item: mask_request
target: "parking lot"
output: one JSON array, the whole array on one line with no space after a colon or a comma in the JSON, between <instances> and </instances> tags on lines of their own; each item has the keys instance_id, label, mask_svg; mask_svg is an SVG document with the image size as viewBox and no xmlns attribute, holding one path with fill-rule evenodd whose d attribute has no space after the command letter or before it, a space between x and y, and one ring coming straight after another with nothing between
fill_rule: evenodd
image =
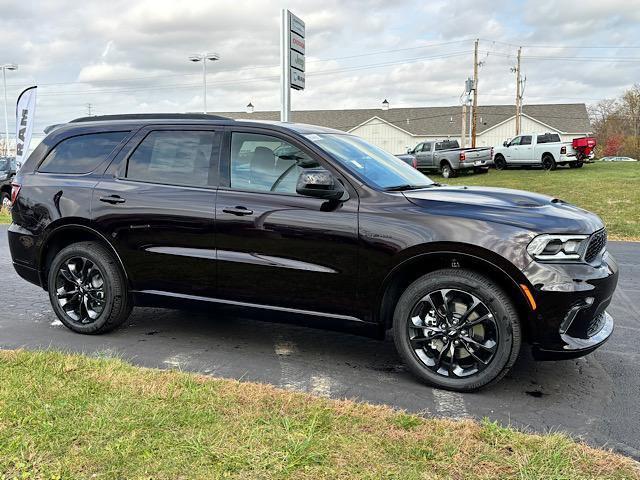
<instances>
[{"instance_id":1,"label":"parking lot","mask_svg":"<svg viewBox=\"0 0 640 480\"><path fill-rule=\"evenodd\" d=\"M136 364L151 367L182 369L217 376L270 383L278 386L336 398L348 398L375 403L382 403L424 414L460 417L487 418L538 432L566 431L597 446L606 446L640 459L640 412L637 407L640 390L640 371L636 368L640 357L640 306L636 300L640 294L640 243L611 242L609 248L620 262L621 280L610 310L617 323L613 337L603 348L585 358L563 362L534 362L525 351L509 375L497 385L474 394L460 394L432 389L417 382L402 366L391 340L379 341L343 332L296 326L295 319L271 316L270 320L282 320L286 323L265 322L248 312L220 308L204 313L136 308L127 327L107 335L92 337L73 334L61 325L53 313L45 292L19 279L12 269L6 238L6 225L0 228L0 268L2 283L0 290L0 348L49 348L109 356L120 356ZM322 326L322 318L314 323Z\"/></svg>"}]
</instances>

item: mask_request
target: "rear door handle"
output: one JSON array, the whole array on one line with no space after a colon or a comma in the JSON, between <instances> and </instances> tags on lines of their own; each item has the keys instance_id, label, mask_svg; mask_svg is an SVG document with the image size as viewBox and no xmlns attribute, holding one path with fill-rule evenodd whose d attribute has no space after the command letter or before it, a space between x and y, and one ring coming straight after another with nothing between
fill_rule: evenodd
<instances>
[{"instance_id":1,"label":"rear door handle","mask_svg":"<svg viewBox=\"0 0 640 480\"><path fill-rule=\"evenodd\" d=\"M113 204L125 203L125 199L117 195L112 195L110 196L103 196L98 199L102 202Z\"/></svg>"},{"instance_id":2,"label":"rear door handle","mask_svg":"<svg viewBox=\"0 0 640 480\"><path fill-rule=\"evenodd\" d=\"M246 208L246 207L241 206L238 206L234 207L227 207L223 208L222 212L238 216L242 216L251 215L253 214L253 211Z\"/></svg>"}]
</instances>

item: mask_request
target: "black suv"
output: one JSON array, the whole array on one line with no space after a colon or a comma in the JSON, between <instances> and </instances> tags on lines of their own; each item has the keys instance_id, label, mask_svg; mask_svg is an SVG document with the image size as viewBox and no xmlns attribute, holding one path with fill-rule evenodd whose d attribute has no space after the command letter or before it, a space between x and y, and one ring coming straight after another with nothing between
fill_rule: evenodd
<instances>
[{"instance_id":1,"label":"black suv","mask_svg":"<svg viewBox=\"0 0 640 480\"><path fill-rule=\"evenodd\" d=\"M157 306L221 303L356 322L378 335L391 328L399 354L414 374L432 385L460 391L474 390L501 378L514 363L523 341L531 345L537 358L569 358L589 353L606 341L613 331L613 321L606 311L619 278L616 261L607 253L605 227L598 216L557 199L518 190L441 186L385 151L344 132L309 125L231 120L211 115L160 115L128 115L79 119L54 129L34 151L13 182L10 246L15 268L23 278L46 289L58 318L73 331L88 334L105 333L126 321L134 305Z\"/></svg>"}]
</instances>

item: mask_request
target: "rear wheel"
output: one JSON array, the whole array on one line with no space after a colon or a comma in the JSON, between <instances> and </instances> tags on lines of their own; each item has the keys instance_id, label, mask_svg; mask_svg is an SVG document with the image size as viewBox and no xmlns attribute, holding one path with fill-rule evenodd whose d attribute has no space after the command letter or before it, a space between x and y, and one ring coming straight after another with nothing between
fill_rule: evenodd
<instances>
[{"instance_id":1,"label":"rear wheel","mask_svg":"<svg viewBox=\"0 0 640 480\"><path fill-rule=\"evenodd\" d=\"M514 304L505 292L488 278L475 272L462 269L446 269L429 273L412 283L401 296L394 313L394 339L397 350L410 370L421 380L436 387L459 391L473 391L501 379L514 363L519 353L521 340L519 319Z\"/></svg>"},{"instance_id":2,"label":"rear wheel","mask_svg":"<svg viewBox=\"0 0 640 480\"><path fill-rule=\"evenodd\" d=\"M555 170L557 167L555 160L553 156L549 154L547 154L543 156L542 161L542 165L544 169L548 171L551 170Z\"/></svg>"},{"instance_id":3,"label":"rear wheel","mask_svg":"<svg viewBox=\"0 0 640 480\"><path fill-rule=\"evenodd\" d=\"M457 171L453 169L449 163L445 161L441 165L441 173L444 178L453 178L457 177L458 173Z\"/></svg>"},{"instance_id":4,"label":"rear wheel","mask_svg":"<svg viewBox=\"0 0 640 480\"><path fill-rule=\"evenodd\" d=\"M496 170L502 170L506 169L506 162L503 156L501 155L497 155L494 160L494 163Z\"/></svg>"},{"instance_id":5,"label":"rear wheel","mask_svg":"<svg viewBox=\"0 0 640 480\"><path fill-rule=\"evenodd\" d=\"M71 245L61 250L54 258L48 272L48 289L51 303L56 314L62 323L74 332L86 334L95 334L104 333L116 328L126 321L130 314L132 305L124 275L120 269L113 254L96 242L83 242Z\"/></svg>"}]
</instances>

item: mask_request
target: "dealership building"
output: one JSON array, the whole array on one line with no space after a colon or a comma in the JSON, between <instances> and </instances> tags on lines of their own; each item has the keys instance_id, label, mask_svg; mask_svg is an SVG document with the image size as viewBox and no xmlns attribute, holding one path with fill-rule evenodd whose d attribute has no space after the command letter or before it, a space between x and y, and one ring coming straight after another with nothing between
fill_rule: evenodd
<instances>
[{"instance_id":1,"label":"dealership building","mask_svg":"<svg viewBox=\"0 0 640 480\"><path fill-rule=\"evenodd\" d=\"M386 100L380 109L307 110L291 112L291 117L294 122L319 125L341 130L360 136L394 154L403 153L421 141L443 139L455 139L462 141L462 106L439 107L391 108ZM549 132L558 133L565 142L592 132L585 103L576 104L538 104L522 106L521 132ZM515 105L485 105L478 107L477 124L477 146L492 146L501 145L505 140L515 136ZM278 120L280 113L276 111L253 111L253 107L250 103L246 112L215 112L217 114L237 119L268 120Z\"/></svg>"}]
</instances>

